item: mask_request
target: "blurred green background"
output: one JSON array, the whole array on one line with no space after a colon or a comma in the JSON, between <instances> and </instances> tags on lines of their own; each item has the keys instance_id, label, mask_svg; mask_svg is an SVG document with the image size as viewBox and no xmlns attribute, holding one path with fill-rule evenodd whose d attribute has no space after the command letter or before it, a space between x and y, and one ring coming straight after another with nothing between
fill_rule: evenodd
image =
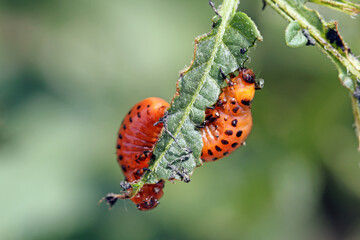
<instances>
[{"instance_id":1,"label":"blurred green background","mask_svg":"<svg viewBox=\"0 0 360 240\"><path fill-rule=\"evenodd\" d=\"M206 0L163 1L159 0L116 1L80 0L75 1L45 0L0 0L0 184L1 188L0 217L0 239L255 239L346 239L351 240L360 239L360 169L349 94L339 83L334 65L315 47L292 49L285 46L284 32L287 22L269 8L261 12L262 1L242 1L238 10L246 12L257 24L264 38L252 52L247 66L253 68L258 77L265 79L265 89L257 92L253 105L254 127L246 145L225 159L205 165L195 171L191 183L167 183L161 203L155 210L140 213L130 201L121 201L109 212L105 204L98 206L97 201L108 192L117 192L123 176L116 162L115 149L116 134L123 116L137 102L147 97L155 96L170 100L174 94L179 71L189 64L193 55L194 37L210 31L213 13ZM355 54L360 55L360 21L349 16L318 7L327 20L338 19L340 31Z\"/></svg>"}]
</instances>

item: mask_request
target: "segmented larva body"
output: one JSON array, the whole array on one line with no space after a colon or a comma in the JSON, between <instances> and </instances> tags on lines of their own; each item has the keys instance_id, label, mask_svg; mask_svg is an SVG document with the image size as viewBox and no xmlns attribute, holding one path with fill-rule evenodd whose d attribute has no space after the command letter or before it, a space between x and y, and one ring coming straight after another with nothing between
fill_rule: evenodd
<instances>
[{"instance_id":1,"label":"segmented larva body","mask_svg":"<svg viewBox=\"0 0 360 240\"><path fill-rule=\"evenodd\" d=\"M227 155L243 144L252 129L251 102L254 96L255 88L255 77L253 71L249 69L240 69L238 77L232 74L227 87L223 88L218 100L215 105L206 110L206 116L204 124L200 129L204 146L202 150L201 159L206 162L219 159ZM139 180L147 169L153 149L160 135L163 125L162 123L155 125L164 114L169 105L167 102L159 98L152 97L144 100L137 104L132 108L124 119L120 127L117 142L117 151L118 161L126 178L126 182L133 182ZM141 210L148 210L157 206L163 193L164 182L161 181L156 184L145 184L139 192L131 199L137 206Z\"/></svg>"},{"instance_id":2,"label":"segmented larva body","mask_svg":"<svg viewBox=\"0 0 360 240\"><path fill-rule=\"evenodd\" d=\"M144 100L135 105L128 113L124 119L119 130L116 148L118 160L125 177L125 181L132 182L139 180L146 170L150 160L152 151L159 137L163 124L154 125L164 114L169 105L167 102L159 98L152 97ZM161 181L156 184L145 184L137 194L131 199L137 206L139 210L146 210L154 208L158 205L158 199L160 199L163 194L164 181Z\"/></svg>"},{"instance_id":3,"label":"segmented larva body","mask_svg":"<svg viewBox=\"0 0 360 240\"><path fill-rule=\"evenodd\" d=\"M250 69L239 69L239 75L231 77L227 87L223 88L218 100L212 109L207 109L206 114L205 125L203 129L201 129L203 144L201 159L206 162L210 161L214 161L223 157L229 154L244 143L250 132L252 127L251 103L253 99L255 91L255 77L253 71Z\"/></svg>"}]
</instances>

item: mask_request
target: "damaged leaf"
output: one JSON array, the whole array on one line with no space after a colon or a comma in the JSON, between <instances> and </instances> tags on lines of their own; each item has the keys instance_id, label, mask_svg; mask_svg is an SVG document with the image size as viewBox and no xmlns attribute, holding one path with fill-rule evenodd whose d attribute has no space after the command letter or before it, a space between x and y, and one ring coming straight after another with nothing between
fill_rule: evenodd
<instances>
[{"instance_id":1,"label":"damaged leaf","mask_svg":"<svg viewBox=\"0 0 360 240\"><path fill-rule=\"evenodd\" d=\"M257 40L262 40L260 33L252 20L245 14L240 12L236 12L238 1L230 0L225 0L222 5L219 15L213 18L212 31L208 34L201 36L195 40L195 46L194 57L190 66L181 73L177 85L177 90L170 107L162 120L165 126L159 139L153 151L153 158L149 165L149 171L145 173L140 181L132 184L134 195L144 184L151 183L155 183L162 179L176 179L188 182L194 168L202 165L200 158L202 147L202 140L201 135L197 128L204 120L206 107L213 105L216 101L221 91L221 88L225 86L225 82L220 73L220 67L225 74L228 74L243 66L248 57L248 49L254 45Z\"/></svg>"}]
</instances>

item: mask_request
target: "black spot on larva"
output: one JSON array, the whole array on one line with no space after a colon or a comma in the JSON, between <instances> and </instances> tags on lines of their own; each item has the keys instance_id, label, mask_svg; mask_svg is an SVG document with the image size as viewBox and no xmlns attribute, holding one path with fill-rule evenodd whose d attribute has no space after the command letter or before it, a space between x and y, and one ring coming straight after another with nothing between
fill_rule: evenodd
<instances>
[{"instance_id":1,"label":"black spot on larva","mask_svg":"<svg viewBox=\"0 0 360 240\"><path fill-rule=\"evenodd\" d=\"M118 157L119 160L122 160L123 158L122 154L121 156L120 154Z\"/></svg>"},{"instance_id":2,"label":"black spot on larva","mask_svg":"<svg viewBox=\"0 0 360 240\"><path fill-rule=\"evenodd\" d=\"M141 105L138 105L137 108L138 111L141 107Z\"/></svg>"},{"instance_id":3,"label":"black spot on larva","mask_svg":"<svg viewBox=\"0 0 360 240\"><path fill-rule=\"evenodd\" d=\"M213 153L209 148L208 153L211 157L213 154Z\"/></svg>"},{"instance_id":4,"label":"black spot on larva","mask_svg":"<svg viewBox=\"0 0 360 240\"><path fill-rule=\"evenodd\" d=\"M233 131L231 130L226 130L225 133L226 135L231 136L233 133Z\"/></svg>"},{"instance_id":5,"label":"black spot on larva","mask_svg":"<svg viewBox=\"0 0 360 240\"><path fill-rule=\"evenodd\" d=\"M118 139L122 139L122 135L120 133L118 137L120 138Z\"/></svg>"},{"instance_id":6,"label":"black spot on larva","mask_svg":"<svg viewBox=\"0 0 360 240\"><path fill-rule=\"evenodd\" d=\"M224 121L227 121L228 119L228 117L224 117Z\"/></svg>"},{"instance_id":7,"label":"black spot on larva","mask_svg":"<svg viewBox=\"0 0 360 240\"><path fill-rule=\"evenodd\" d=\"M131 109L128 113L129 116L131 113Z\"/></svg>"},{"instance_id":8,"label":"black spot on larva","mask_svg":"<svg viewBox=\"0 0 360 240\"><path fill-rule=\"evenodd\" d=\"M139 118L141 118L141 116L140 112L137 112L138 119Z\"/></svg>"},{"instance_id":9,"label":"black spot on larva","mask_svg":"<svg viewBox=\"0 0 360 240\"><path fill-rule=\"evenodd\" d=\"M158 205L159 204L158 200L153 197L149 198L151 199L145 198L145 200L138 204L137 203L137 208L141 210L146 210L151 209Z\"/></svg>"},{"instance_id":10,"label":"black spot on larva","mask_svg":"<svg viewBox=\"0 0 360 240\"><path fill-rule=\"evenodd\" d=\"M229 155L227 154L230 152L227 152L223 153L223 156Z\"/></svg>"},{"instance_id":11,"label":"black spot on larva","mask_svg":"<svg viewBox=\"0 0 360 240\"><path fill-rule=\"evenodd\" d=\"M137 159L137 160L142 161L144 161L146 159L146 155L143 153L144 154L140 154L140 155Z\"/></svg>"},{"instance_id":12,"label":"black spot on larva","mask_svg":"<svg viewBox=\"0 0 360 240\"><path fill-rule=\"evenodd\" d=\"M149 106L151 105L147 105L147 108L151 107Z\"/></svg>"},{"instance_id":13,"label":"black spot on larva","mask_svg":"<svg viewBox=\"0 0 360 240\"><path fill-rule=\"evenodd\" d=\"M237 137L240 137L242 135L242 131L240 129L236 134Z\"/></svg>"},{"instance_id":14,"label":"black spot on larva","mask_svg":"<svg viewBox=\"0 0 360 240\"><path fill-rule=\"evenodd\" d=\"M231 104L235 105L236 104L236 100L234 99L232 99L231 102Z\"/></svg>"},{"instance_id":15,"label":"black spot on larva","mask_svg":"<svg viewBox=\"0 0 360 240\"><path fill-rule=\"evenodd\" d=\"M131 122L133 121L131 116L129 119L130 123Z\"/></svg>"},{"instance_id":16,"label":"black spot on larva","mask_svg":"<svg viewBox=\"0 0 360 240\"><path fill-rule=\"evenodd\" d=\"M222 144L227 145L229 142L226 140L222 139L221 142Z\"/></svg>"},{"instance_id":17,"label":"black spot on larva","mask_svg":"<svg viewBox=\"0 0 360 240\"><path fill-rule=\"evenodd\" d=\"M223 150L218 146L216 145L215 147L216 151L221 152Z\"/></svg>"},{"instance_id":18,"label":"black spot on larva","mask_svg":"<svg viewBox=\"0 0 360 240\"><path fill-rule=\"evenodd\" d=\"M215 104L215 105L219 107L223 107L223 103L219 98Z\"/></svg>"},{"instance_id":19,"label":"black spot on larva","mask_svg":"<svg viewBox=\"0 0 360 240\"><path fill-rule=\"evenodd\" d=\"M203 156L203 152L202 151L201 156Z\"/></svg>"},{"instance_id":20,"label":"black spot on larva","mask_svg":"<svg viewBox=\"0 0 360 240\"><path fill-rule=\"evenodd\" d=\"M251 102L250 100L241 100L241 103L246 106L249 106Z\"/></svg>"},{"instance_id":21,"label":"black spot on larva","mask_svg":"<svg viewBox=\"0 0 360 240\"><path fill-rule=\"evenodd\" d=\"M245 48L241 48L240 51L241 54L243 54L247 52L247 49Z\"/></svg>"},{"instance_id":22,"label":"black spot on larva","mask_svg":"<svg viewBox=\"0 0 360 240\"><path fill-rule=\"evenodd\" d=\"M218 159L219 158L215 157L212 159L214 161Z\"/></svg>"},{"instance_id":23,"label":"black spot on larva","mask_svg":"<svg viewBox=\"0 0 360 240\"><path fill-rule=\"evenodd\" d=\"M236 119L234 119L231 123L232 126L235 127L237 126L238 120Z\"/></svg>"},{"instance_id":24,"label":"black spot on larva","mask_svg":"<svg viewBox=\"0 0 360 240\"><path fill-rule=\"evenodd\" d=\"M235 109L234 107L232 111L235 113L239 110L239 107L235 107Z\"/></svg>"},{"instance_id":25,"label":"black spot on larva","mask_svg":"<svg viewBox=\"0 0 360 240\"><path fill-rule=\"evenodd\" d=\"M125 130L126 129L126 125L124 123L123 125L123 129Z\"/></svg>"},{"instance_id":26,"label":"black spot on larva","mask_svg":"<svg viewBox=\"0 0 360 240\"><path fill-rule=\"evenodd\" d=\"M140 170L138 170L134 173L135 177L141 177L142 175L142 171Z\"/></svg>"},{"instance_id":27,"label":"black spot on larva","mask_svg":"<svg viewBox=\"0 0 360 240\"><path fill-rule=\"evenodd\" d=\"M119 144L117 144L116 148L119 149L121 149L121 145Z\"/></svg>"},{"instance_id":28,"label":"black spot on larva","mask_svg":"<svg viewBox=\"0 0 360 240\"><path fill-rule=\"evenodd\" d=\"M123 171L124 172L128 171L127 170L125 166L121 166L121 167Z\"/></svg>"},{"instance_id":29,"label":"black spot on larva","mask_svg":"<svg viewBox=\"0 0 360 240\"><path fill-rule=\"evenodd\" d=\"M233 148L237 147L238 143L234 143L231 145Z\"/></svg>"}]
</instances>

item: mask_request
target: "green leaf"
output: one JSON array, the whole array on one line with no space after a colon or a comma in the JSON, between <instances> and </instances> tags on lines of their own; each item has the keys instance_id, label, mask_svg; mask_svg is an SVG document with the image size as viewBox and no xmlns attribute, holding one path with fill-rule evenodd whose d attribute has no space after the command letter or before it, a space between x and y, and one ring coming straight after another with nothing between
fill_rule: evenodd
<instances>
[{"instance_id":1,"label":"green leaf","mask_svg":"<svg viewBox=\"0 0 360 240\"><path fill-rule=\"evenodd\" d=\"M264 1L290 22L296 21L300 24L301 28L306 29L309 33L309 37L315 39L318 47L332 60L338 70L341 84L350 91L352 100L354 117L355 119L356 133L359 143L359 150L360 148L360 109L358 101L354 95L355 89L359 89L359 83L356 79L360 79L360 61L351 53L350 49L344 41L339 32L337 22L325 22L317 11L308 8L302 3L297 0L266 0ZM358 14L360 7L358 4L351 3L347 1L337 0L311 0L314 2L325 5L329 7L340 6L341 4L354 7Z\"/></svg>"},{"instance_id":2,"label":"green leaf","mask_svg":"<svg viewBox=\"0 0 360 240\"><path fill-rule=\"evenodd\" d=\"M301 47L306 45L308 41L307 39L302 32L301 25L296 21L292 21L287 27L285 33L285 37L286 43L289 47L298 48L296 47Z\"/></svg>"},{"instance_id":3,"label":"green leaf","mask_svg":"<svg viewBox=\"0 0 360 240\"><path fill-rule=\"evenodd\" d=\"M163 129L162 133L158 142L153 151L154 158L149 167L150 171L144 174L140 181L132 184L135 192L139 190L144 183L154 183L162 179L170 179L168 178L182 179L180 172L189 175L193 172L194 168L202 165L200 158L202 147L202 140L201 135L196 126L201 124L204 120L206 107L213 105L217 100L222 88L226 85L224 80L221 75L219 69L221 68L224 73L228 74L243 66L245 61L248 59L247 50L254 45L256 40L262 40L262 37L253 21L246 14L239 12L235 13L239 1L231 0L225 0L222 5L220 12L221 17L213 17L213 30L208 34L200 37L195 40L195 48L194 57L190 66L181 73L178 82L177 91L167 112L166 124L168 132ZM191 153L185 151L191 149ZM170 135L176 139L176 143L174 140Z\"/></svg>"}]
</instances>

